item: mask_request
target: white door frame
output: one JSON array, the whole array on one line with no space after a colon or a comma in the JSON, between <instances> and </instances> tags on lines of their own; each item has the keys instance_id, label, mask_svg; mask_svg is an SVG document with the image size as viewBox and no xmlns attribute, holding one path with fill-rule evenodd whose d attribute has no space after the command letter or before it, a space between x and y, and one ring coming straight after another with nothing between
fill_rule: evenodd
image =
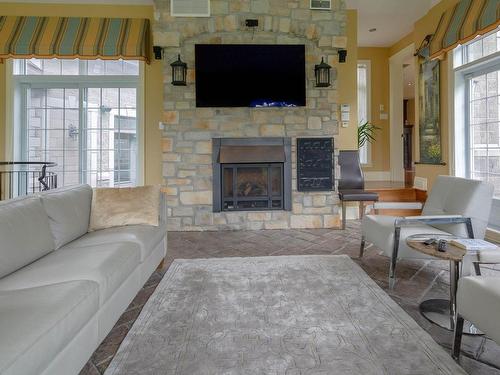
<instances>
[{"instance_id":1,"label":"white door frame","mask_svg":"<svg viewBox=\"0 0 500 375\"><path fill-rule=\"evenodd\" d=\"M404 171L403 148L403 136L404 118L403 103L404 97L403 88L404 84L403 67L404 62L413 57L414 51L414 44L412 44L395 54L389 58L390 82L390 159L391 181L405 181Z\"/></svg>"}]
</instances>

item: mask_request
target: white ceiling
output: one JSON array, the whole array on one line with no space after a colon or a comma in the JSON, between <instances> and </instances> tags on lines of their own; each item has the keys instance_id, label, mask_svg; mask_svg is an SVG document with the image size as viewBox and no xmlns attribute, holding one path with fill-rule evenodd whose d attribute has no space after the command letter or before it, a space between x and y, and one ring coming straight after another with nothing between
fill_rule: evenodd
<instances>
[{"instance_id":1,"label":"white ceiling","mask_svg":"<svg viewBox=\"0 0 500 375\"><path fill-rule=\"evenodd\" d=\"M436 4L441 0L346 0L346 5L348 9L354 9L358 10L358 45L361 47L387 47L391 46L412 31L414 23L423 16ZM373 32L368 31L373 28L377 29Z\"/></svg>"}]
</instances>

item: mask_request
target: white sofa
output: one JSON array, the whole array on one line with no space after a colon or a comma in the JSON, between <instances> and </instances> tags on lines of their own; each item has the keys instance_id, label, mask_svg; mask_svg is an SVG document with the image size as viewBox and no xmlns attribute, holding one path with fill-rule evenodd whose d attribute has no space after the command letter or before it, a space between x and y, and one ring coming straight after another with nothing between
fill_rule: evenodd
<instances>
[{"instance_id":1,"label":"white sofa","mask_svg":"<svg viewBox=\"0 0 500 375\"><path fill-rule=\"evenodd\" d=\"M88 229L92 196L92 189L87 185L79 185L0 203L0 375L69 375L78 373L156 268L166 255L166 225L163 198L160 210L160 223L159 227L140 225L119 227L87 233Z\"/></svg>"}]
</instances>

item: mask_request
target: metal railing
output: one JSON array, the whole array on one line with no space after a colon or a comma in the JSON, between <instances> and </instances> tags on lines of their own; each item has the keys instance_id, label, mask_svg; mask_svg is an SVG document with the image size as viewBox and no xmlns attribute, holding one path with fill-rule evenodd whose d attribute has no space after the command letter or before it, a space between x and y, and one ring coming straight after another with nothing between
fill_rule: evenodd
<instances>
[{"instance_id":1,"label":"metal railing","mask_svg":"<svg viewBox=\"0 0 500 375\"><path fill-rule=\"evenodd\" d=\"M57 175L55 172L47 171L47 169L58 165L52 162L26 162L0 161L0 200L5 200L14 198L20 196L32 194L39 192L57 188Z\"/></svg>"}]
</instances>

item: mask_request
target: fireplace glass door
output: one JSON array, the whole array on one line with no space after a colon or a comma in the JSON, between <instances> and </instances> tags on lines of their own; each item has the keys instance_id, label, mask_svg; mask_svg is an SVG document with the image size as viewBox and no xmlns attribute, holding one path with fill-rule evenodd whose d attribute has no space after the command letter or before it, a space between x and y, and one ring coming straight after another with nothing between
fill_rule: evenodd
<instances>
[{"instance_id":1,"label":"fireplace glass door","mask_svg":"<svg viewBox=\"0 0 500 375\"><path fill-rule=\"evenodd\" d=\"M229 211L254 210L279 210L283 209L283 163L273 163L271 164L222 164L222 191L223 211Z\"/></svg>"}]
</instances>

